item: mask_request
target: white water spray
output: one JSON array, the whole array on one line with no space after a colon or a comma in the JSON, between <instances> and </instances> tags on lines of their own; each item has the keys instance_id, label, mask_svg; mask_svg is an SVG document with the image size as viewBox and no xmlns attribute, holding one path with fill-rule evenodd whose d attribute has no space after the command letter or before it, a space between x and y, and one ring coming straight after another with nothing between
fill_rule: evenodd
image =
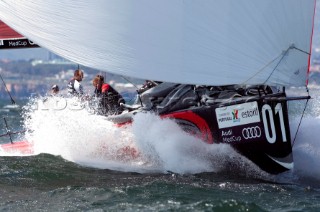
<instances>
[{"instance_id":1,"label":"white water spray","mask_svg":"<svg viewBox=\"0 0 320 212\"><path fill-rule=\"evenodd\" d=\"M311 178L317 181L320 181L320 170L319 166L320 158L320 105L319 90L311 90L311 95L313 98L309 101L308 106L303 118L293 146L294 168L292 173L298 178L301 179L306 178L310 179ZM300 117L304 106L304 102L295 102L293 109L291 107L291 112L297 116L290 121L291 135L293 141L300 121Z\"/></svg>"},{"instance_id":2,"label":"white water spray","mask_svg":"<svg viewBox=\"0 0 320 212\"><path fill-rule=\"evenodd\" d=\"M209 145L182 131L174 121L167 119L162 119L156 115L143 113L136 115L132 124L125 127L118 127L104 117L92 114L85 109L74 110L67 107L59 110L37 108L26 113L25 127L32 131L26 134L26 138L34 143L35 154L46 153L61 156L66 159L86 166L123 171L150 172L163 172L170 171L183 174L188 173L213 172L219 172L231 163L237 163L237 165L244 166L243 170L258 172L254 165L244 157L236 153L229 145L221 144ZM320 170L317 163L320 159L320 145L318 141L320 134L320 118L318 114L320 104L316 98L310 102L311 110L316 114L303 119L293 150L295 165L293 173L299 177L312 177L320 180ZM290 121L292 139L298 124L299 118Z\"/></svg>"},{"instance_id":3,"label":"white water spray","mask_svg":"<svg viewBox=\"0 0 320 212\"><path fill-rule=\"evenodd\" d=\"M104 117L89 113L86 109L76 110L67 107L59 110L37 108L36 110L30 110L26 115L25 126L32 131L26 135L27 140L32 141L34 145L35 154L44 153L59 155L68 160L84 165L94 167L125 171L150 172L163 172L170 171L183 174L187 173L216 172L225 168L225 165L235 159L244 163L250 163L244 158L238 155L229 145L223 144L210 145L205 143L199 139L184 132L179 127L174 121L167 119L162 119L155 115L148 113L142 113L135 116L133 123L124 127L118 127Z\"/></svg>"}]
</instances>

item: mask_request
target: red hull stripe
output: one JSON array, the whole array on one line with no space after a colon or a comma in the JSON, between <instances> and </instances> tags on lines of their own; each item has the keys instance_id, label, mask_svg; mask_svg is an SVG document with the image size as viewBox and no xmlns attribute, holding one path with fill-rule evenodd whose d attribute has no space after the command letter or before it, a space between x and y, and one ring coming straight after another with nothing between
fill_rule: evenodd
<instances>
[{"instance_id":1,"label":"red hull stripe","mask_svg":"<svg viewBox=\"0 0 320 212\"><path fill-rule=\"evenodd\" d=\"M201 139L210 144L214 143L213 142L213 139L210 128L209 127L207 123L203 118L196 114L191 111L186 111L184 112L179 112L168 114L161 116L161 118L171 118L185 120L190 122L196 125L201 132Z\"/></svg>"}]
</instances>

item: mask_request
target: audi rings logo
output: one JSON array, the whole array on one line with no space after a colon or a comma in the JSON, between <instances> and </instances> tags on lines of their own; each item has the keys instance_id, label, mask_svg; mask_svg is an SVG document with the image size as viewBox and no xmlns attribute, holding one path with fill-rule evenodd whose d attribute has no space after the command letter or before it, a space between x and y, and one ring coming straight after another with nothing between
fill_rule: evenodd
<instances>
[{"instance_id":1,"label":"audi rings logo","mask_svg":"<svg viewBox=\"0 0 320 212\"><path fill-rule=\"evenodd\" d=\"M260 127L256 126L255 127L251 127L245 128L242 130L242 134L245 140L246 138L246 140L249 139L257 138L261 137L261 131Z\"/></svg>"}]
</instances>

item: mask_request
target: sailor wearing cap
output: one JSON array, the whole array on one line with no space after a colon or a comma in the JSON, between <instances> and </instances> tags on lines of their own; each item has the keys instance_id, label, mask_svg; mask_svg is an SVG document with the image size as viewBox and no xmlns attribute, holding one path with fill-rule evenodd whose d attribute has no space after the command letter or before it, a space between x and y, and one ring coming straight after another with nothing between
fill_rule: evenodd
<instances>
[{"instance_id":1,"label":"sailor wearing cap","mask_svg":"<svg viewBox=\"0 0 320 212\"><path fill-rule=\"evenodd\" d=\"M51 94L53 95L57 95L59 92L59 86L55 84L55 86L54 84L51 88Z\"/></svg>"}]
</instances>

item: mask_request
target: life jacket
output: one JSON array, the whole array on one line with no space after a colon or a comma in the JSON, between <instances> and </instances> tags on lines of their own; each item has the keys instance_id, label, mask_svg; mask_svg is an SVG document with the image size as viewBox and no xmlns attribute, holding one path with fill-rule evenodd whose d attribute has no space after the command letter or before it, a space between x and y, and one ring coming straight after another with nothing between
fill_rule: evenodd
<instances>
[{"instance_id":1,"label":"life jacket","mask_svg":"<svg viewBox=\"0 0 320 212\"><path fill-rule=\"evenodd\" d=\"M97 96L101 98L100 102L100 106L99 113L105 115L114 115L119 114L123 112L123 108L120 105L120 103L125 103L125 102L122 96L112 87L108 84L103 84L101 88L101 90L96 90L95 93Z\"/></svg>"}]
</instances>

